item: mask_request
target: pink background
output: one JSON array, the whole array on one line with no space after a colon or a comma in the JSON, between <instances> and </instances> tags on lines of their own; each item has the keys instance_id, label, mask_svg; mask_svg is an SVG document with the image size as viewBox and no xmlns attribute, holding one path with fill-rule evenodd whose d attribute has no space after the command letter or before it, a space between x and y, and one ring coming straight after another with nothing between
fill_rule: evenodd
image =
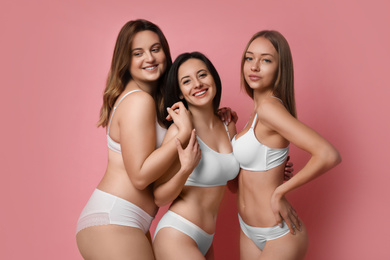
<instances>
[{"instance_id":1,"label":"pink background","mask_svg":"<svg viewBox=\"0 0 390 260\"><path fill-rule=\"evenodd\" d=\"M317 1L309 0L245 1L235 4L225 1L154 1L62 0L14 1L2 0L0 15L1 46L0 50L1 96L1 148L0 215L0 259L81 259L75 243L75 226L81 210L104 173L107 150L104 130L95 126L102 101L101 97L116 37L122 25L129 20L139 18L149 19L161 27L169 41L174 59L181 52L198 50L208 55L220 73L223 83L222 105L230 106L239 113L239 129L243 128L253 104L239 88L239 71L241 54L250 36L261 29L276 29L286 36L291 46L295 65L296 91L299 118L322 134L338 148L343 158L342 164L324 176L293 192L289 198L308 227L310 239L310 246L307 259L390 259L388 244L389 224L389 154L388 121L389 102L390 20L388 16L390 6L388 0L344 0ZM220 211L215 239L216 259L238 259L238 226L236 213L235 196L227 192ZM309 157L293 147L291 154L297 171Z\"/></svg>"}]
</instances>

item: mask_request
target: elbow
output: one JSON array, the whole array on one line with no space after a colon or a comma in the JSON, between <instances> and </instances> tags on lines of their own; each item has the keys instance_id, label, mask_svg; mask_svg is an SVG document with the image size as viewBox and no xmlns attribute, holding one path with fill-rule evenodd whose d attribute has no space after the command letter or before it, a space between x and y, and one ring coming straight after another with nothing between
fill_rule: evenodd
<instances>
[{"instance_id":1,"label":"elbow","mask_svg":"<svg viewBox=\"0 0 390 260\"><path fill-rule=\"evenodd\" d=\"M341 163L342 159L340 154L337 149L336 149L333 147L329 147L324 153L323 155L326 162L326 164L328 167L330 169L334 167L340 163Z\"/></svg>"},{"instance_id":2,"label":"elbow","mask_svg":"<svg viewBox=\"0 0 390 260\"><path fill-rule=\"evenodd\" d=\"M132 178L131 181L134 187L139 190L143 190L147 188L148 187L150 183L146 182L147 181L143 178Z\"/></svg>"},{"instance_id":3,"label":"elbow","mask_svg":"<svg viewBox=\"0 0 390 260\"><path fill-rule=\"evenodd\" d=\"M342 161L342 159L340 154L336 149L337 154L335 160L335 165L340 164Z\"/></svg>"},{"instance_id":4,"label":"elbow","mask_svg":"<svg viewBox=\"0 0 390 260\"><path fill-rule=\"evenodd\" d=\"M155 204L159 207L162 207L170 203L160 198L158 198L155 196L154 200Z\"/></svg>"}]
</instances>

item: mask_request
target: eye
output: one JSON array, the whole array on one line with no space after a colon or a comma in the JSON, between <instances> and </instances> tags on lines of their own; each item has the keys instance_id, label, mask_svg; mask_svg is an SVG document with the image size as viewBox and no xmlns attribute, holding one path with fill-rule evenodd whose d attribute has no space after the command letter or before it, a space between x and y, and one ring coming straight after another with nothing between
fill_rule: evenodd
<instances>
[{"instance_id":1,"label":"eye","mask_svg":"<svg viewBox=\"0 0 390 260\"><path fill-rule=\"evenodd\" d=\"M245 57L245 60L248 61L252 61L254 59L251 57Z\"/></svg>"},{"instance_id":2,"label":"eye","mask_svg":"<svg viewBox=\"0 0 390 260\"><path fill-rule=\"evenodd\" d=\"M142 52L141 52L137 51L139 52L135 52L134 51L133 56L138 57L142 55Z\"/></svg>"},{"instance_id":3,"label":"eye","mask_svg":"<svg viewBox=\"0 0 390 260\"><path fill-rule=\"evenodd\" d=\"M162 49L159 47L154 47L151 51L156 53L160 51Z\"/></svg>"},{"instance_id":4,"label":"eye","mask_svg":"<svg viewBox=\"0 0 390 260\"><path fill-rule=\"evenodd\" d=\"M272 61L268 59L263 59L263 62L266 63L271 63Z\"/></svg>"},{"instance_id":5,"label":"eye","mask_svg":"<svg viewBox=\"0 0 390 260\"><path fill-rule=\"evenodd\" d=\"M181 83L184 85L188 84L190 81L191 80L185 80Z\"/></svg>"},{"instance_id":6,"label":"eye","mask_svg":"<svg viewBox=\"0 0 390 260\"><path fill-rule=\"evenodd\" d=\"M199 74L199 78L205 78L207 75L208 74L204 72L204 73Z\"/></svg>"}]
</instances>

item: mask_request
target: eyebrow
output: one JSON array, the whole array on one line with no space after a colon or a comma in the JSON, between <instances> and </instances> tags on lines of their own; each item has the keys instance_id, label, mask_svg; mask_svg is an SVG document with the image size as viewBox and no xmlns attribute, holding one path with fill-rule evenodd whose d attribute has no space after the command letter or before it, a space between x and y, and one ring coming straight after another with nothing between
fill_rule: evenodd
<instances>
[{"instance_id":1,"label":"eyebrow","mask_svg":"<svg viewBox=\"0 0 390 260\"><path fill-rule=\"evenodd\" d=\"M189 76L185 76L181 78L180 81L180 82L184 80L182 79L189 78Z\"/></svg>"},{"instance_id":2,"label":"eyebrow","mask_svg":"<svg viewBox=\"0 0 390 260\"><path fill-rule=\"evenodd\" d=\"M201 69L197 71L196 74L199 74L201 72L209 72L205 69ZM187 75L188 76L183 76L180 80L181 83L183 80L183 79L191 77Z\"/></svg>"},{"instance_id":3,"label":"eyebrow","mask_svg":"<svg viewBox=\"0 0 390 260\"><path fill-rule=\"evenodd\" d=\"M153 46L152 44L150 48L152 48L156 46L157 45L161 45L161 43L160 42L156 42L158 43L154 43ZM135 49L131 49L131 52L138 50L142 50L144 48L133 48Z\"/></svg>"},{"instance_id":4,"label":"eyebrow","mask_svg":"<svg viewBox=\"0 0 390 260\"><path fill-rule=\"evenodd\" d=\"M262 53L261 56L267 56L268 55L273 57L275 56L269 53ZM252 52L248 51L245 53L254 55L254 53Z\"/></svg>"}]
</instances>

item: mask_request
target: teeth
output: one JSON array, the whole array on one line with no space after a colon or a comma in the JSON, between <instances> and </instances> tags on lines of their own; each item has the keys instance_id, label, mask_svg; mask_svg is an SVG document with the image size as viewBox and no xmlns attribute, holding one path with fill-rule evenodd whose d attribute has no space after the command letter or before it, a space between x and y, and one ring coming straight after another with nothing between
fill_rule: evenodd
<instances>
[{"instance_id":1,"label":"teeth","mask_svg":"<svg viewBox=\"0 0 390 260\"><path fill-rule=\"evenodd\" d=\"M147 70L154 70L152 69L156 68L156 66L151 67L145 68Z\"/></svg>"},{"instance_id":2,"label":"teeth","mask_svg":"<svg viewBox=\"0 0 390 260\"><path fill-rule=\"evenodd\" d=\"M195 96L199 96L204 94L205 92L206 94L206 90L199 92L193 95Z\"/></svg>"}]
</instances>

